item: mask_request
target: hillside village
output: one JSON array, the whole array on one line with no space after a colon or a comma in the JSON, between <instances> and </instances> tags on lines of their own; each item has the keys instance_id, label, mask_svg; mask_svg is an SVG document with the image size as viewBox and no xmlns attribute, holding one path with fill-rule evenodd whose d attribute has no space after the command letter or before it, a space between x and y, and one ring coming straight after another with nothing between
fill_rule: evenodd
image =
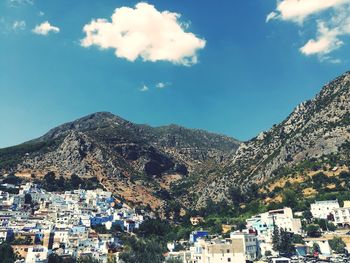
<instances>
[{"instance_id":1,"label":"hillside village","mask_svg":"<svg viewBox=\"0 0 350 263\"><path fill-rule=\"evenodd\" d=\"M72 262L98 262L102 263L125 262L121 256L128 249L125 245L123 236L138 236L141 226L153 227L146 222L156 219L154 213L132 208L108 192L101 189L89 190L80 189L69 191L49 192L30 182L19 184L2 183L0 194L0 233L1 251L8 245L16 257L16 262L31 263ZM344 201L341 207L337 199L313 202L309 211L293 213L292 208L286 207L254 215L246 219L244 225L222 225L218 234L201 227L206 219L198 216L190 218L190 223L195 230L190 233L187 238L168 240L166 248L160 252L164 262L204 263L217 262L280 262L347 262L347 255L350 248L350 216L350 201ZM53 261L59 259L64 261Z\"/></svg>"},{"instance_id":2,"label":"hillside village","mask_svg":"<svg viewBox=\"0 0 350 263\"><path fill-rule=\"evenodd\" d=\"M303 262L349 262L350 242L350 139L349 118L350 71L325 85L316 97L299 105L284 121L246 142L240 142L232 138L199 130L188 129L175 125L156 127L133 123L107 112L95 113L57 127L38 138L16 146L0 149L0 240L0 259L6 263L154 263L173 262L177 263L262 262L282 263Z\"/></svg>"},{"instance_id":3,"label":"hillside village","mask_svg":"<svg viewBox=\"0 0 350 263\"><path fill-rule=\"evenodd\" d=\"M120 251L122 245L115 234L120 231L130 233L142 223L144 219L142 212L138 213L112 196L110 192L101 189L93 190L79 190L60 192L48 192L31 183L27 183L18 187L18 194L10 194L5 191L0 191L0 203L1 207L0 216L0 241L10 243L13 249L20 259L18 262L47 262L50 254L54 253L60 256L77 258L89 255L101 262L107 262L108 253ZM16 185L2 184L2 188L16 189Z\"/></svg>"}]
</instances>

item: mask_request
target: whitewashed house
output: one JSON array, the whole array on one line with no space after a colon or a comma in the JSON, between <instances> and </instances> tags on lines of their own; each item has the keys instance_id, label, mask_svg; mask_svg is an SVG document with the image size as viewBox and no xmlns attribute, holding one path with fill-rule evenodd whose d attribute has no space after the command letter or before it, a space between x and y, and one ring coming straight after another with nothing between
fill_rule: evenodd
<instances>
[{"instance_id":1,"label":"whitewashed house","mask_svg":"<svg viewBox=\"0 0 350 263\"><path fill-rule=\"evenodd\" d=\"M259 256L259 249L257 236L254 234L248 233L248 231L242 232L237 231L235 232L231 232L230 234L230 238L236 240L242 240L243 244L244 251L246 258L246 260L253 261L257 260Z\"/></svg>"},{"instance_id":2,"label":"whitewashed house","mask_svg":"<svg viewBox=\"0 0 350 263\"><path fill-rule=\"evenodd\" d=\"M311 204L311 211L312 215L314 218L323 219L327 219L327 217L331 214L333 210L338 208L340 207L338 201L339 200L328 200L324 201L315 201L315 203Z\"/></svg>"}]
</instances>

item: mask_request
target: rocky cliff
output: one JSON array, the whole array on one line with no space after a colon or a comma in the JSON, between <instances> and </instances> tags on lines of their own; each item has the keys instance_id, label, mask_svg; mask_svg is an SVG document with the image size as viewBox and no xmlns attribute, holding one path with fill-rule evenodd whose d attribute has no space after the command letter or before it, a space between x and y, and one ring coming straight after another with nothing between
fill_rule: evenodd
<instances>
[{"instance_id":1,"label":"rocky cliff","mask_svg":"<svg viewBox=\"0 0 350 263\"><path fill-rule=\"evenodd\" d=\"M300 104L295 109L282 123L274 126L269 130L261 133L256 137L249 141L241 144L235 155L224 166L220 174L218 174L203 186L202 194L198 197L198 201L197 205L202 206L207 198L217 200L228 199L228 192L230 187L234 186L238 186L247 191L252 183L256 183L261 185L272 178L279 176L281 169L288 167L292 167L303 161L308 160L324 158L330 155L349 160L349 158L346 146L350 137L350 73L348 72L324 86L319 94L313 99Z\"/></svg>"},{"instance_id":2,"label":"rocky cliff","mask_svg":"<svg viewBox=\"0 0 350 263\"><path fill-rule=\"evenodd\" d=\"M162 206L165 201L155 193L164 190L169 190L173 182L181 181L184 177L190 177L194 170L208 162L218 164L230 159L239 146L240 142L228 137L199 130L189 129L175 125L154 128L150 126L134 124L110 113L100 112L82 118L53 129L41 137L21 145L0 150L0 170L2 174L14 173L24 177L40 178L49 172L54 172L58 176L70 177L73 173L83 178L96 177L107 188L128 201L157 208Z\"/></svg>"},{"instance_id":3,"label":"rocky cliff","mask_svg":"<svg viewBox=\"0 0 350 263\"><path fill-rule=\"evenodd\" d=\"M109 113L95 113L53 129L41 137L21 145L0 150L0 173L5 174L12 173L29 178L40 178L51 170L57 175L68 177L75 174L83 178L96 177L105 187L133 204L150 205L153 209L164 208L167 204L176 202L186 208L203 207L208 199L215 201L225 200L230 202L230 189L240 188L247 192L253 184L263 186L275 178L279 178L294 167L301 167L300 163L315 162L330 166L335 165L350 166L350 73L345 73L323 87L319 94L313 99L300 104L284 121L247 142L241 143L234 139L200 130L187 129L176 125L157 127L135 124Z\"/></svg>"}]
</instances>

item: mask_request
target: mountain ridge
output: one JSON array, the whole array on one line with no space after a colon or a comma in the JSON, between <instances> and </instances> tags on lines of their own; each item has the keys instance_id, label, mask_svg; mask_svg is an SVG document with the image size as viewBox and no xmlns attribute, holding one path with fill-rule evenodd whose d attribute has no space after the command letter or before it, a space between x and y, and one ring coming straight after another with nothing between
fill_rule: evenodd
<instances>
[{"instance_id":1,"label":"mountain ridge","mask_svg":"<svg viewBox=\"0 0 350 263\"><path fill-rule=\"evenodd\" d=\"M222 176L217 176L203 188L203 193L198 199L198 205L202 206L208 197L218 201L223 199L227 199L230 186L238 186L247 191L252 183L262 184L273 177L278 175L279 169L283 169L297 164L306 159L316 158L340 152L341 147L350 137L349 131L350 123L350 72L346 72L324 86L316 97L310 100L303 102L297 106L289 116L279 124L275 125L269 130L261 133L256 137L246 142L242 143L236 153L223 169L225 171Z\"/></svg>"},{"instance_id":2,"label":"mountain ridge","mask_svg":"<svg viewBox=\"0 0 350 263\"><path fill-rule=\"evenodd\" d=\"M132 203L143 203L151 202L154 208L161 207L164 201L155 196L156 192L169 190L170 184L190 175L199 167L207 162L221 163L235 152L240 142L227 136L211 133L197 129L189 129L176 125L153 127L143 124L135 124L108 112L97 112L58 126L50 130L42 136L23 144L8 148L0 149L0 174L11 173L27 178L34 177L38 179L43 178L48 172L53 172L58 176L70 177L73 173L84 178L96 177L104 186Z\"/></svg>"},{"instance_id":3,"label":"mountain ridge","mask_svg":"<svg viewBox=\"0 0 350 263\"><path fill-rule=\"evenodd\" d=\"M106 188L119 195L131 203L141 205L149 205L154 209L163 209L174 203L185 209L198 209L205 206L208 200L216 202L232 202L230 191L237 188L247 193L257 185L261 188L264 184L282 176L288 176L293 173L293 167L298 167L305 163L322 163L343 166L350 163L350 72L347 72L325 85L315 97L298 105L281 123L275 125L270 129L245 142L240 142L230 137L195 129L189 129L176 125L170 125L155 127L143 124L136 124L107 112L97 112L54 128L42 136L25 144L10 148L0 149L0 173L15 173L23 176L33 174L40 178L47 172L53 171L58 175L70 176L74 173L82 177L96 177Z\"/></svg>"}]
</instances>

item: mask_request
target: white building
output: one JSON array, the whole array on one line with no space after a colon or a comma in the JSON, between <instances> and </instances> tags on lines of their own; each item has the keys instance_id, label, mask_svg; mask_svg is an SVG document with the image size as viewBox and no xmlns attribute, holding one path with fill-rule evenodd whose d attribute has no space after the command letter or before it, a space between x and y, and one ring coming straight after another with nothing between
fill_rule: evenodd
<instances>
[{"instance_id":1,"label":"white building","mask_svg":"<svg viewBox=\"0 0 350 263\"><path fill-rule=\"evenodd\" d=\"M8 237L8 230L6 229L0 229L0 245L1 243L6 241Z\"/></svg>"},{"instance_id":2,"label":"white building","mask_svg":"<svg viewBox=\"0 0 350 263\"><path fill-rule=\"evenodd\" d=\"M54 242L61 243L68 243L69 235L69 229L64 229L56 228L54 231Z\"/></svg>"},{"instance_id":3,"label":"white building","mask_svg":"<svg viewBox=\"0 0 350 263\"><path fill-rule=\"evenodd\" d=\"M246 232L241 232L237 231L235 232L231 232L230 234L230 238L233 239L237 240L241 240L243 241L243 245L244 251L246 258L246 260L253 261L257 260L258 256L259 256L258 241L258 240L255 234L251 234Z\"/></svg>"},{"instance_id":4,"label":"white building","mask_svg":"<svg viewBox=\"0 0 350 263\"><path fill-rule=\"evenodd\" d=\"M311 249L312 249L314 244L316 244L319 246L320 250L320 252L322 255L329 256L332 254L332 250L330 246L327 238L319 237L321 238L305 238L304 240L306 245Z\"/></svg>"},{"instance_id":5,"label":"white building","mask_svg":"<svg viewBox=\"0 0 350 263\"><path fill-rule=\"evenodd\" d=\"M327 219L327 217L331 214L333 210L338 208L340 207L338 201L339 200L328 200L324 201L315 201L315 203L311 204L311 211L312 215L314 218L323 219Z\"/></svg>"},{"instance_id":6,"label":"white building","mask_svg":"<svg viewBox=\"0 0 350 263\"><path fill-rule=\"evenodd\" d=\"M301 234L302 230L301 224L301 220L293 217L293 213L291 208L287 207L282 209L272 210L258 215L246 220L248 229L250 228L256 230L259 235L263 234L266 235L270 235L272 232L275 224L278 228L282 228L289 232L297 234Z\"/></svg>"},{"instance_id":7,"label":"white building","mask_svg":"<svg viewBox=\"0 0 350 263\"><path fill-rule=\"evenodd\" d=\"M36 247L32 247L28 248L28 252L25 261L25 263L45 263L47 262L48 254L48 249L42 246L34 246Z\"/></svg>"},{"instance_id":8,"label":"white building","mask_svg":"<svg viewBox=\"0 0 350 263\"><path fill-rule=\"evenodd\" d=\"M220 262L244 263L246 262L244 250L244 244L242 239L228 239L215 239L210 241L206 241L200 238L196 243L195 241L194 247L191 247L191 262L194 263L222 263Z\"/></svg>"},{"instance_id":9,"label":"white building","mask_svg":"<svg viewBox=\"0 0 350 263\"><path fill-rule=\"evenodd\" d=\"M281 209L273 210L254 216L246 220L247 224L247 228L256 231L257 235L258 242L260 250L259 252L262 256L267 251L273 252L272 249L272 236L274 227L282 228L289 232L296 234L301 234L302 232L301 220L293 217L293 213L291 208L287 207Z\"/></svg>"},{"instance_id":10,"label":"white building","mask_svg":"<svg viewBox=\"0 0 350 263\"><path fill-rule=\"evenodd\" d=\"M345 207L341 208L337 208L332 211L332 216L333 214L335 224L343 226L348 225L350 225L350 207Z\"/></svg>"}]
</instances>

